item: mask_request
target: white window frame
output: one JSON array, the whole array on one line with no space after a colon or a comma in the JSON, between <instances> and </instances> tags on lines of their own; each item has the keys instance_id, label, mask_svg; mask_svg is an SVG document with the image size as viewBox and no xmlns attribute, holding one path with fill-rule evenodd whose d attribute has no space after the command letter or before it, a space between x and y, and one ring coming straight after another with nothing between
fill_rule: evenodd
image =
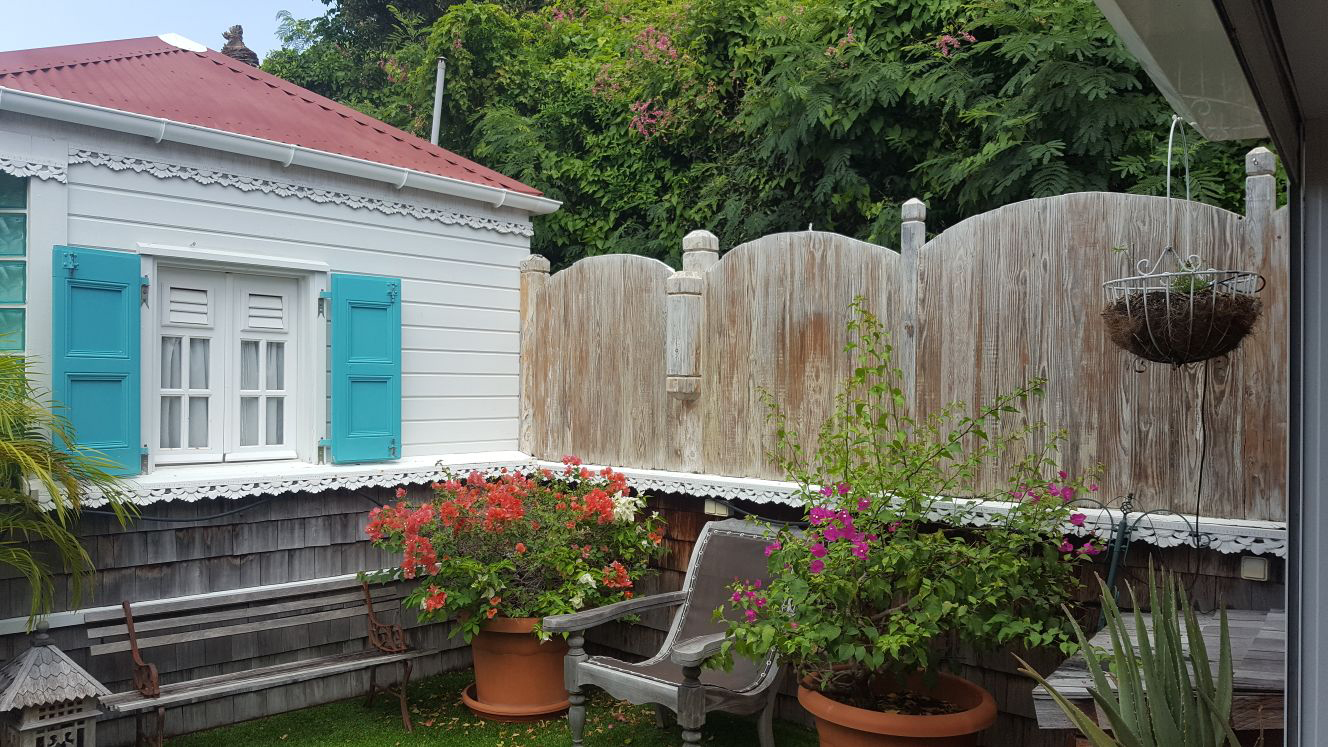
<instances>
[{"instance_id":1,"label":"white window frame","mask_svg":"<svg viewBox=\"0 0 1328 747\"><path fill-rule=\"evenodd\" d=\"M145 454L144 471L201 461L200 468L216 468L223 465L235 465L238 470L249 460L284 460L317 463L320 443L327 419L327 329L318 298L330 288L329 266L321 262L257 255L224 250L139 243L142 272L150 286L142 310L142 435ZM290 317L290 338L286 348L286 448L275 450L264 447L238 447L221 462L221 451L231 449L231 443L212 441L222 448L190 458L162 453L160 426L161 335L175 328L162 322L158 273L164 270L221 272L254 277L260 284L264 277L296 281ZM213 385L215 416L220 416L223 408L234 408L235 429L220 437L238 441L239 400ZM212 342L212 361L220 362L220 345ZM238 393L238 353L235 362L235 392ZM234 308L231 315L238 323L241 313ZM248 331L227 336L237 341ZM231 306L240 295L232 290ZM189 434L182 433L184 444Z\"/></svg>"}]
</instances>

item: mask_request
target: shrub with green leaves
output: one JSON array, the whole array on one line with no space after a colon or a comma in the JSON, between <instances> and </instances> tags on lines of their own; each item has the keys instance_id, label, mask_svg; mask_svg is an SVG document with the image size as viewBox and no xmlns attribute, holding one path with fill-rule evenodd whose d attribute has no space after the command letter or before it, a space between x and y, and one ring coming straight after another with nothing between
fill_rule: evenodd
<instances>
[{"instance_id":1,"label":"shrub with green leaves","mask_svg":"<svg viewBox=\"0 0 1328 747\"><path fill-rule=\"evenodd\" d=\"M777 408L771 410L779 436L776 456L799 488L809 526L805 529L784 528L766 549L772 579L767 586L738 579L730 602L714 613L726 623L733 651L758 659L772 650L835 697L854 704L872 691L872 681L936 668L944 644L957 643L984 649L1008 646L1073 648L1070 628L1059 612L1078 587L1077 564L1101 550L1098 539L1072 540L1064 536L1068 526L1084 524L1070 503L1078 494L1096 490L1086 476L1076 478L1055 469L1051 453L1061 436L1045 434L1042 424L1020 425L1020 403L1042 393L1042 381L1032 381L969 412L960 402L915 418L909 409L883 326L858 300L848 329L856 364L820 433L816 452L807 454ZM980 471L993 464L1007 464L1008 488L983 495L974 487ZM1006 509L985 527L967 526L977 506L995 499Z\"/></svg>"}]
</instances>

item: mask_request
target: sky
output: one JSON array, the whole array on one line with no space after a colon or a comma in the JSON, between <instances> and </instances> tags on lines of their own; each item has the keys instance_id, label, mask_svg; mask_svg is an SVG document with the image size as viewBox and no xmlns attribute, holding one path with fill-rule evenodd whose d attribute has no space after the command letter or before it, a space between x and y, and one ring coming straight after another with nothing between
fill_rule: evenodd
<instances>
[{"instance_id":1,"label":"sky","mask_svg":"<svg viewBox=\"0 0 1328 747\"><path fill-rule=\"evenodd\" d=\"M115 0L0 0L4 21L0 23L0 51L34 48L177 33L212 49L218 49L226 42L220 34L234 24L243 25L245 44L262 57L280 45L275 36L278 11L287 10L300 19L322 15L327 8L321 0Z\"/></svg>"}]
</instances>

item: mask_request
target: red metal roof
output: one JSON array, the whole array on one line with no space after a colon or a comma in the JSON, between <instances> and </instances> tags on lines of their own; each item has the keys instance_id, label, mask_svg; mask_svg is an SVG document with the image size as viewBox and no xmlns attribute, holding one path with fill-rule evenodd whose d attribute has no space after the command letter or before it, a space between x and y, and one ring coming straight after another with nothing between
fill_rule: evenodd
<instances>
[{"instance_id":1,"label":"red metal roof","mask_svg":"<svg viewBox=\"0 0 1328 747\"><path fill-rule=\"evenodd\" d=\"M195 52L177 47L157 37L143 38L0 53L0 86L314 149L533 195L542 194L537 190L362 113L214 51Z\"/></svg>"}]
</instances>

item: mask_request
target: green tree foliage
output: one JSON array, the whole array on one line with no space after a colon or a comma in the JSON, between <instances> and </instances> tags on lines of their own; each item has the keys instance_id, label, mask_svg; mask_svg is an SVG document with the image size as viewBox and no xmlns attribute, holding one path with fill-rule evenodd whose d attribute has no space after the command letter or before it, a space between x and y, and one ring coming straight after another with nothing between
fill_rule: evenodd
<instances>
[{"instance_id":1,"label":"green tree foliage","mask_svg":"<svg viewBox=\"0 0 1328 747\"><path fill-rule=\"evenodd\" d=\"M69 603L76 606L93 564L73 529L84 502L93 495L104 498L124 524L133 516L132 506L123 500L118 481L106 471L114 465L99 453L68 446L75 443L73 429L56 405L31 383L30 360L18 355L0 355L0 564L28 581L30 592L30 623L53 608L57 593L55 573L70 573Z\"/></svg>"},{"instance_id":2,"label":"green tree foliage","mask_svg":"<svg viewBox=\"0 0 1328 747\"><path fill-rule=\"evenodd\" d=\"M710 228L726 247L773 231L805 229L809 224L889 245L897 244L898 205L912 196L927 200L932 230L1011 201L1083 189L1161 193L1169 108L1090 0L714 0L508 0L502 4L414 0L407 5L385 6L358 0L331 0L329 14L309 22L285 17L282 48L263 63L268 70L417 134L429 132L436 56L449 59L441 144L564 200L561 211L538 219L534 249L562 265L583 256L628 251L677 262L682 235L695 228ZM1230 208L1240 205L1243 154L1253 143L1195 143L1192 170L1196 197Z\"/></svg>"}]
</instances>

